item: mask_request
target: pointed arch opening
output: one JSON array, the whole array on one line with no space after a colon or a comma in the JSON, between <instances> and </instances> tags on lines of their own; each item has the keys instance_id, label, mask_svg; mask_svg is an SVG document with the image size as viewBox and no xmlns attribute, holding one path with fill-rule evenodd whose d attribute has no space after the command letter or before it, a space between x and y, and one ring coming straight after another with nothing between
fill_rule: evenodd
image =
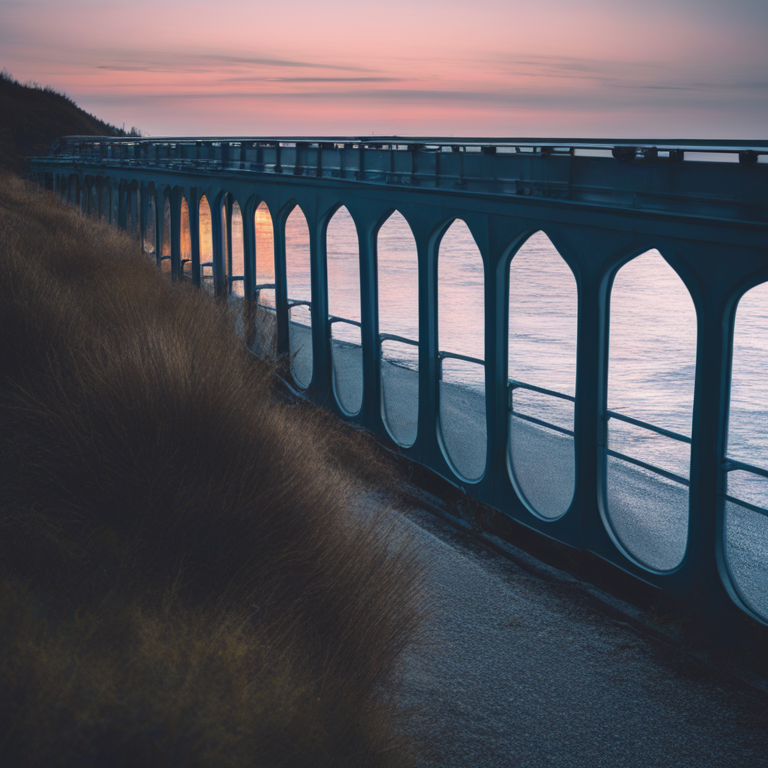
<instances>
[{"instance_id":1,"label":"pointed arch opening","mask_svg":"<svg viewBox=\"0 0 768 768\"><path fill-rule=\"evenodd\" d=\"M739 301L735 317L727 458L731 461L727 477L725 508L724 547L727 565L732 582L743 601L764 620L768 619L768 481L768 420L768 281L749 290Z\"/></svg>"},{"instance_id":2,"label":"pointed arch opening","mask_svg":"<svg viewBox=\"0 0 768 768\"><path fill-rule=\"evenodd\" d=\"M696 351L696 312L685 284L658 251L652 249L626 263L616 275L610 295L610 331L606 421L607 437L604 453L604 509L608 526L627 553L645 566L658 571L671 571L682 562L687 546L689 514L688 480Z\"/></svg>"},{"instance_id":3,"label":"pointed arch opening","mask_svg":"<svg viewBox=\"0 0 768 768\"><path fill-rule=\"evenodd\" d=\"M377 255L378 311L381 352L382 415L389 433L398 444L408 447L415 443L417 436L419 401L419 313L418 286L418 258L416 242L411 229L406 220L398 211L394 211L379 230L377 237Z\"/></svg>"},{"instance_id":4,"label":"pointed arch opening","mask_svg":"<svg viewBox=\"0 0 768 768\"><path fill-rule=\"evenodd\" d=\"M221 259L219 277L223 282L223 287L218 287L218 291L222 291L229 296L231 292L231 278L232 255L231 247L232 199L229 194L222 194L218 212L220 249L219 255L214 252L214 264L216 264L217 257ZM216 267L213 274L217 274Z\"/></svg>"},{"instance_id":5,"label":"pointed arch opening","mask_svg":"<svg viewBox=\"0 0 768 768\"><path fill-rule=\"evenodd\" d=\"M509 465L514 487L523 502L536 514L547 519L554 519L564 515L572 502L575 486L574 409L578 296L574 275L545 233L540 231L533 234L514 255L509 265L509 319L508 342L509 410Z\"/></svg>"},{"instance_id":6,"label":"pointed arch opening","mask_svg":"<svg viewBox=\"0 0 768 768\"><path fill-rule=\"evenodd\" d=\"M254 219L256 254L256 301L259 306L273 310L276 306L274 235L272 217L269 209L266 203L262 201L256 208L254 214Z\"/></svg>"},{"instance_id":7,"label":"pointed arch opening","mask_svg":"<svg viewBox=\"0 0 768 768\"><path fill-rule=\"evenodd\" d=\"M182 196L181 200L180 221L180 259L181 275L182 279L192 279L192 249L189 207L186 197Z\"/></svg>"},{"instance_id":8,"label":"pointed arch opening","mask_svg":"<svg viewBox=\"0 0 768 768\"><path fill-rule=\"evenodd\" d=\"M326 244L329 318L331 326L333 385L337 401L342 410L351 415L357 414L362 407L363 383L361 322L359 246L357 228L347 209L342 206L334 214L327 225Z\"/></svg>"},{"instance_id":9,"label":"pointed arch opening","mask_svg":"<svg viewBox=\"0 0 768 768\"><path fill-rule=\"evenodd\" d=\"M162 239L161 262L161 272L170 274L172 270L171 255L171 215L170 200L167 194L164 198L163 213L163 230Z\"/></svg>"},{"instance_id":10,"label":"pointed arch opening","mask_svg":"<svg viewBox=\"0 0 768 768\"><path fill-rule=\"evenodd\" d=\"M229 268L230 295L241 300L244 296L244 265L245 261L244 230L242 212L239 204L236 200L232 203L231 212L231 247L228 252Z\"/></svg>"},{"instance_id":11,"label":"pointed arch opening","mask_svg":"<svg viewBox=\"0 0 768 768\"><path fill-rule=\"evenodd\" d=\"M152 191L148 197L145 228L143 235L143 252L154 261L156 256L156 194Z\"/></svg>"},{"instance_id":12,"label":"pointed arch opening","mask_svg":"<svg viewBox=\"0 0 768 768\"><path fill-rule=\"evenodd\" d=\"M289 350L291 361L291 371L296 384L303 389L307 388L311 382L313 369L311 303L312 299L310 271L310 239L307 221L300 207L296 205L285 222L285 240L287 291L289 307Z\"/></svg>"},{"instance_id":13,"label":"pointed arch opening","mask_svg":"<svg viewBox=\"0 0 768 768\"><path fill-rule=\"evenodd\" d=\"M479 480L485 472L487 448L485 374L484 269L480 251L466 223L460 219L455 219L440 241L438 260L438 331L440 392L440 433L446 456L458 475L469 481Z\"/></svg>"},{"instance_id":14,"label":"pointed arch opening","mask_svg":"<svg viewBox=\"0 0 768 768\"><path fill-rule=\"evenodd\" d=\"M200 253L201 287L213 294L214 286L213 243L211 211L207 197L202 194L198 206L198 218Z\"/></svg>"}]
</instances>

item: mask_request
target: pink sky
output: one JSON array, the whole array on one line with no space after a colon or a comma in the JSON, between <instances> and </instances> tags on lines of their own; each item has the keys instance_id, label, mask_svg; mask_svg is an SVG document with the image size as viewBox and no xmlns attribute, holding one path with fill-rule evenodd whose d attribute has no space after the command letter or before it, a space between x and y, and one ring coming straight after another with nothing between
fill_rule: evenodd
<instances>
[{"instance_id":1,"label":"pink sky","mask_svg":"<svg viewBox=\"0 0 768 768\"><path fill-rule=\"evenodd\" d=\"M519 136L631 136L768 139L768 3L757 0L652 0L624 4L602 0L472 1L394 0L384 3L344 0L285 0L273 3L237 0L227 3L132 0L0 0L0 63L21 81L34 80L64 91L87 110L117 125L134 125L152 135L270 135L387 134Z\"/></svg>"}]
</instances>

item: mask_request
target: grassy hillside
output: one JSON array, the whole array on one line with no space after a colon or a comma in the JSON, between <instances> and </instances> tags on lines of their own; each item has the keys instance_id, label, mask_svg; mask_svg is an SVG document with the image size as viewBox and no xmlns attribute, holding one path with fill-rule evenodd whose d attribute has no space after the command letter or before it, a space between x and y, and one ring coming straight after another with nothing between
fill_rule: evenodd
<instances>
[{"instance_id":1,"label":"grassy hillside","mask_svg":"<svg viewBox=\"0 0 768 768\"><path fill-rule=\"evenodd\" d=\"M22 175L26 174L26 157L46 155L55 139L65 135L125 135L125 131L102 121L82 110L68 97L47 87L22 85L4 70L0 76L0 168L7 168Z\"/></svg>"},{"instance_id":2,"label":"grassy hillside","mask_svg":"<svg viewBox=\"0 0 768 768\"><path fill-rule=\"evenodd\" d=\"M366 502L372 478L381 476L372 448L317 408L280 397L270 366L253 358L239 342L228 307L192 288L167 283L126 235L64 207L7 173L0 180L0 461L0 763L5 766L83 766L318 768L403 768L413 763L410 748L400 741L401 712L395 698L399 657L417 633L423 604L418 557L393 516L375 512Z\"/></svg>"}]
</instances>

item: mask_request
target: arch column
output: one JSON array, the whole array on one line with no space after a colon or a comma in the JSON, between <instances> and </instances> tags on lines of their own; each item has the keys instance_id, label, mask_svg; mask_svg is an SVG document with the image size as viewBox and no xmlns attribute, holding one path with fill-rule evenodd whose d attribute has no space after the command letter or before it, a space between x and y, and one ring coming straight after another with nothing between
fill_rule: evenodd
<instances>
[{"instance_id":1,"label":"arch column","mask_svg":"<svg viewBox=\"0 0 768 768\"><path fill-rule=\"evenodd\" d=\"M310 387L316 402L324 404L328 401L334 403L332 380L332 363L330 326L328 314L329 308L327 282L327 257L326 236L329 217L321 218L314 204L310 210L304 209L309 231L310 241L311 314L312 320L313 352L313 375Z\"/></svg>"},{"instance_id":2,"label":"arch column","mask_svg":"<svg viewBox=\"0 0 768 768\"><path fill-rule=\"evenodd\" d=\"M437 242L431 235L431 227L428 222L415 217L410 223L416 245L418 262L419 330L419 405L417 439L414 447L422 462L434 468L443 464L444 460L437 436L437 428L439 417L438 340L437 275Z\"/></svg>"},{"instance_id":3,"label":"arch column","mask_svg":"<svg viewBox=\"0 0 768 768\"><path fill-rule=\"evenodd\" d=\"M171 268L172 278L175 282L181 278L181 193L179 189L174 189L169 196L170 210L170 223L171 229L170 234Z\"/></svg>"},{"instance_id":4,"label":"arch column","mask_svg":"<svg viewBox=\"0 0 768 768\"><path fill-rule=\"evenodd\" d=\"M156 187L155 192L155 251L157 268L161 268L162 264L162 251L164 235L165 215L165 200L166 198L165 191Z\"/></svg>"},{"instance_id":5,"label":"arch column","mask_svg":"<svg viewBox=\"0 0 768 768\"><path fill-rule=\"evenodd\" d=\"M387 435L382 416L381 368L381 346L379 342L377 255L377 239L373 232L375 221L365 221L363 225L356 227L358 232L361 311L361 326L363 393L360 418L367 427L380 434Z\"/></svg>"},{"instance_id":6,"label":"arch column","mask_svg":"<svg viewBox=\"0 0 768 768\"><path fill-rule=\"evenodd\" d=\"M139 233L140 245L142 252L145 252L145 246L146 230L148 221L149 205L151 197L148 190L148 185L141 184L142 193L140 199L140 220Z\"/></svg>"},{"instance_id":7,"label":"arch column","mask_svg":"<svg viewBox=\"0 0 768 768\"><path fill-rule=\"evenodd\" d=\"M246 302L256 304L255 292L256 280L256 244L255 221L255 206L247 205L241 208L243 232L244 278L244 297Z\"/></svg>"},{"instance_id":8,"label":"arch column","mask_svg":"<svg viewBox=\"0 0 768 768\"><path fill-rule=\"evenodd\" d=\"M85 182L85 177L80 174L78 186L78 204L82 213L86 215L88 214L88 201L89 195L88 186Z\"/></svg>"},{"instance_id":9,"label":"arch column","mask_svg":"<svg viewBox=\"0 0 768 768\"><path fill-rule=\"evenodd\" d=\"M273 233L275 272L275 300L277 325L276 354L280 357L290 354L289 329L289 314L287 288L286 248L285 235L285 228L289 212L284 212L276 216L272 216L271 208L270 213L273 223Z\"/></svg>"},{"instance_id":10,"label":"arch column","mask_svg":"<svg viewBox=\"0 0 768 768\"><path fill-rule=\"evenodd\" d=\"M224 260L226 256L224 249L224 236L225 232L222 211L226 192L219 192L215 195L208 198L211 214L213 257L214 291L217 297L227 296L227 290Z\"/></svg>"},{"instance_id":11,"label":"arch column","mask_svg":"<svg viewBox=\"0 0 768 768\"><path fill-rule=\"evenodd\" d=\"M127 229L127 190L126 185L121 181L118 187L117 210L117 225L120 229L125 230Z\"/></svg>"},{"instance_id":12,"label":"arch column","mask_svg":"<svg viewBox=\"0 0 768 768\"><path fill-rule=\"evenodd\" d=\"M512 230L507 219L491 216L489 220L487 256L482 250L484 265L485 381L486 393L487 464L485 484L490 498L494 497L495 489L508 487L507 456L509 433L508 367L509 307L509 268L506 256L509 246L515 236L519 236L518 225Z\"/></svg>"},{"instance_id":13,"label":"arch column","mask_svg":"<svg viewBox=\"0 0 768 768\"><path fill-rule=\"evenodd\" d=\"M192 279L193 285L199 288L201 284L200 233L200 221L199 210L201 195L197 187L193 187L188 190L187 196L189 219L191 251Z\"/></svg>"},{"instance_id":14,"label":"arch column","mask_svg":"<svg viewBox=\"0 0 768 768\"><path fill-rule=\"evenodd\" d=\"M724 495L727 489L726 456L734 329L739 287L754 273L765 268L752 250L741 254L730 246L727 260L723 258L724 246L707 243L683 243L679 250L686 262L695 266L698 333L691 442L689 535L685 566L685 596L701 619L709 624L713 615L719 616L717 626L724 640L732 640L735 615L728 621L729 615L741 613L735 608L742 603L730 584L725 551Z\"/></svg>"},{"instance_id":15,"label":"arch column","mask_svg":"<svg viewBox=\"0 0 768 768\"><path fill-rule=\"evenodd\" d=\"M570 247L566 248L560 240L555 246L569 264L576 263L578 286L578 311L574 419L575 485L571 511L561 520L570 541L576 546L607 554L615 560L616 548L607 532L601 513L601 477L605 476L605 450L608 435L607 422L604 417L607 399L609 295L605 273L614 253L623 245L615 240L615 233L585 231L569 238Z\"/></svg>"},{"instance_id":16,"label":"arch column","mask_svg":"<svg viewBox=\"0 0 768 768\"><path fill-rule=\"evenodd\" d=\"M232 219L234 204L233 194L227 193L223 207L224 224L226 236L225 240L224 265L224 295L228 296L232 293L233 257L232 226ZM241 210L241 219L242 217L242 208Z\"/></svg>"}]
</instances>

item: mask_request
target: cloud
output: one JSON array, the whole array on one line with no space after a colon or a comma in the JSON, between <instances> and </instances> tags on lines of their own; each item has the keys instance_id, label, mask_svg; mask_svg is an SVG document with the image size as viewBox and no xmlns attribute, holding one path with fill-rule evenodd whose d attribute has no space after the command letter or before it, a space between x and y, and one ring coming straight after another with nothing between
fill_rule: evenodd
<instances>
[{"instance_id":1,"label":"cloud","mask_svg":"<svg viewBox=\"0 0 768 768\"><path fill-rule=\"evenodd\" d=\"M187 73L192 72L221 72L222 68L255 67L294 69L312 69L364 73L373 71L364 67L318 61L311 61L266 57L234 56L230 55L197 53L193 54L150 51L136 51L131 53L130 58L97 65L97 69L116 71ZM108 58L107 54L95 52L94 55L104 59Z\"/></svg>"},{"instance_id":2,"label":"cloud","mask_svg":"<svg viewBox=\"0 0 768 768\"><path fill-rule=\"evenodd\" d=\"M404 78L389 77L381 76L365 76L357 77L353 76L351 77L233 77L221 79L221 82L252 82L256 83L261 82L304 83L378 83L407 82Z\"/></svg>"}]
</instances>

